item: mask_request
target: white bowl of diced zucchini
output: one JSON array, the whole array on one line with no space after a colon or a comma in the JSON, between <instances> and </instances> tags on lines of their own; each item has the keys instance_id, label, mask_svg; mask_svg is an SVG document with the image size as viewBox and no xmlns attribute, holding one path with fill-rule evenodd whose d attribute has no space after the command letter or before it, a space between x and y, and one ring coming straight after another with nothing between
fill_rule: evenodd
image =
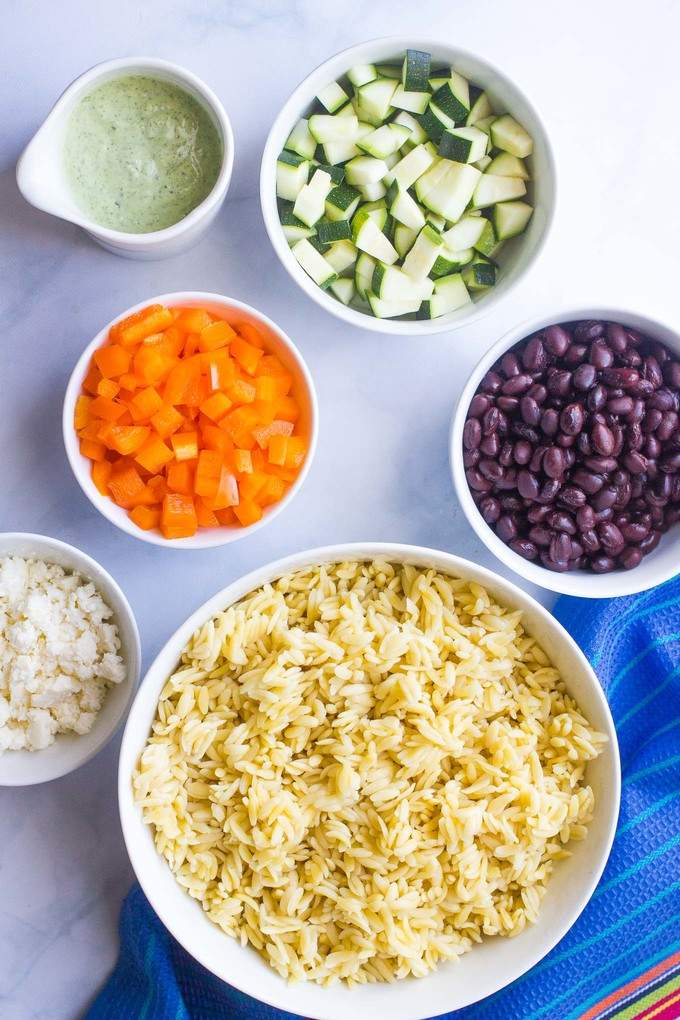
<instances>
[{"instance_id":1,"label":"white bowl of diced zucchini","mask_svg":"<svg viewBox=\"0 0 680 1020\"><path fill-rule=\"evenodd\" d=\"M274 123L266 143L261 166L261 204L268 235L285 268L306 293L330 312L355 326L398 334L441 332L463 326L489 311L520 279L540 253L550 227L555 203L555 168L550 143L538 113L516 85L484 59L449 45L410 38L388 38L364 43L339 53L313 71L291 95Z\"/></svg>"}]
</instances>

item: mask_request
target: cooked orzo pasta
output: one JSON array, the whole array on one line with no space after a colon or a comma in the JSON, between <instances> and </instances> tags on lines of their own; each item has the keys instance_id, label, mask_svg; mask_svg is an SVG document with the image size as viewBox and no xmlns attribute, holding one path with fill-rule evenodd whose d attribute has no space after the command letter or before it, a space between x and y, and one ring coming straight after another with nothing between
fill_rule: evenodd
<instances>
[{"instance_id":1,"label":"cooked orzo pasta","mask_svg":"<svg viewBox=\"0 0 680 1020\"><path fill-rule=\"evenodd\" d=\"M404 564L375 561L340 563L301 570L256 590L203 625L193 636L161 694L153 729L133 777L134 793L157 844L179 882L223 931L256 948L283 977L328 983L339 977L353 983L424 975L442 960L457 958L486 935L515 935L536 918L554 862L569 855L568 843L585 837L594 797L583 778L587 763L598 755L606 738L591 729L542 649L522 628L519 612L499 606L480 585Z\"/></svg>"}]
</instances>

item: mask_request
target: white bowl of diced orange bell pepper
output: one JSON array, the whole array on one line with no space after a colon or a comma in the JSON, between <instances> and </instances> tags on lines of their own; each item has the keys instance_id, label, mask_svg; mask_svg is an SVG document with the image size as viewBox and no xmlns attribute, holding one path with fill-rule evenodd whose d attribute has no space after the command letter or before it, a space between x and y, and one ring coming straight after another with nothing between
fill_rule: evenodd
<instances>
[{"instance_id":1,"label":"white bowl of diced orange bell pepper","mask_svg":"<svg viewBox=\"0 0 680 1020\"><path fill-rule=\"evenodd\" d=\"M62 424L66 453L78 483L91 502L109 521L128 534L153 544L186 549L208 548L232 542L263 526L286 507L303 484L314 454L318 428L317 398L309 371L297 347L275 323L248 305L220 295L197 292L180 292L154 297L131 308L101 330L83 352L72 373L65 395Z\"/></svg>"}]
</instances>

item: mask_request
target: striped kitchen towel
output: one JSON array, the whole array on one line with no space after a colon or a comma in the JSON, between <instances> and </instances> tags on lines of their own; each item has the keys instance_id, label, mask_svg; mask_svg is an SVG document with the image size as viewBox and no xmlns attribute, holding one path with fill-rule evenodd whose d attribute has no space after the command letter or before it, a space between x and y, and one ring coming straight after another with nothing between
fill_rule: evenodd
<instances>
[{"instance_id":1,"label":"striped kitchen towel","mask_svg":"<svg viewBox=\"0 0 680 1020\"><path fill-rule=\"evenodd\" d=\"M611 858L592 900L570 932L547 957L511 986L471 1007L448 1014L449 1020L642 1020L680 1018L680 576L665 585L637 596L599 601L561 598L555 613L586 652L608 694L619 736L623 771L621 816ZM247 997L209 974L173 940L151 909L137 885L124 903L121 918L121 953L114 972L87 1015L87 1020L283 1020L290 1016Z\"/></svg>"}]
</instances>

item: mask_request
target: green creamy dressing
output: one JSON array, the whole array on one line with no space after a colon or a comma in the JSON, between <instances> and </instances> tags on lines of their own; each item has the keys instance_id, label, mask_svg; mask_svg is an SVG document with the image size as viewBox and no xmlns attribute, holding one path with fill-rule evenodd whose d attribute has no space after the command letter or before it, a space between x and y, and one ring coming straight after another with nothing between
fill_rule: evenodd
<instances>
[{"instance_id":1,"label":"green creamy dressing","mask_svg":"<svg viewBox=\"0 0 680 1020\"><path fill-rule=\"evenodd\" d=\"M172 83L140 75L133 75L113 79L99 86L81 100L72 112L67 128L64 149L65 169L75 200L85 214L99 225L125 232L138 233L157 231L177 223L207 197L217 180L223 157L221 138L208 113L191 95Z\"/></svg>"}]
</instances>

